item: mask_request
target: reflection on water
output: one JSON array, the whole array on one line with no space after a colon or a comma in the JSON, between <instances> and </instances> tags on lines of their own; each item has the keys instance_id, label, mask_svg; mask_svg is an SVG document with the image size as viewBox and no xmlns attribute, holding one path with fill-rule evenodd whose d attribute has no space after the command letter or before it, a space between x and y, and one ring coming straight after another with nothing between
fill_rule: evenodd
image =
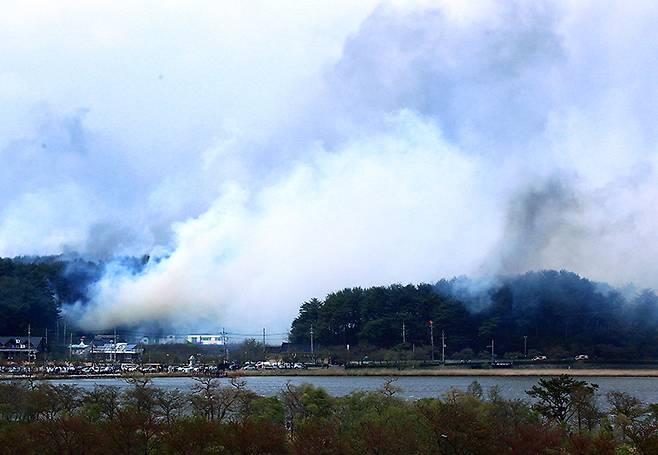
<instances>
[{"instance_id":1,"label":"reflection on water","mask_svg":"<svg viewBox=\"0 0 658 455\"><path fill-rule=\"evenodd\" d=\"M403 389L400 396L410 399L416 399L439 396L453 388L465 389L472 381L478 381L485 391L494 386L498 386L502 395L507 398L527 398L525 392L539 379L532 377L399 377L395 384ZM288 381L294 384L309 383L327 390L331 395L338 396L346 395L357 390L374 390L380 387L388 377L336 377L302 376L289 377L277 376L262 376L260 377L245 377L248 388L261 395L269 396L277 394ZM638 377L614 377L586 378L577 378L599 384L599 395L604 396L607 392L615 390L627 392L648 403L658 402L658 378ZM89 390L96 384L127 387L126 382L120 379L71 379L50 381L57 384L74 384ZM176 389L187 390L195 381L191 378L179 378L153 378L153 385L165 389ZM229 383L224 377L222 381Z\"/></svg>"}]
</instances>

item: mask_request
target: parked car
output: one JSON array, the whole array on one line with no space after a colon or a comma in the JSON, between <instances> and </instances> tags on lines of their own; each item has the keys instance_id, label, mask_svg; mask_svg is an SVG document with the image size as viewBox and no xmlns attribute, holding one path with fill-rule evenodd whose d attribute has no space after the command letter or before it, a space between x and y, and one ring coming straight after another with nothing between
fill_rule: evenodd
<instances>
[{"instance_id":1,"label":"parked car","mask_svg":"<svg viewBox=\"0 0 658 455\"><path fill-rule=\"evenodd\" d=\"M533 361L543 361L547 360L547 357L545 356L537 356L531 359Z\"/></svg>"},{"instance_id":2,"label":"parked car","mask_svg":"<svg viewBox=\"0 0 658 455\"><path fill-rule=\"evenodd\" d=\"M577 355L575 358L576 361L589 360L589 359L588 355L580 354L582 355Z\"/></svg>"}]
</instances>

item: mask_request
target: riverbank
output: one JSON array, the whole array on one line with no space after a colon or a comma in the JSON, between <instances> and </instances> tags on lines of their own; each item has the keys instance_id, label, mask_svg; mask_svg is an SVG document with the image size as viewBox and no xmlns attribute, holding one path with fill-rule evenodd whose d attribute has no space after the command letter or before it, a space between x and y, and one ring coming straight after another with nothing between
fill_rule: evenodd
<instances>
[{"instance_id":1,"label":"riverbank","mask_svg":"<svg viewBox=\"0 0 658 455\"><path fill-rule=\"evenodd\" d=\"M330 368L328 369L312 369L300 371L284 371L268 370L239 372L235 375L248 376L342 376L351 377L374 376L445 376L462 377L479 376L502 377L534 377L567 375L574 376L599 377L658 377L658 369L592 369L580 368L576 369L558 368L534 368L512 369L454 369L450 368L442 369L413 369L403 370L384 368L372 368L352 369Z\"/></svg>"},{"instance_id":2,"label":"riverbank","mask_svg":"<svg viewBox=\"0 0 658 455\"><path fill-rule=\"evenodd\" d=\"M228 372L228 376L258 377L265 376L300 377L309 376L324 377L415 377L540 377L564 375L586 377L658 377L658 369L621 369L599 368L529 368L507 369L462 369L456 368L434 369L415 369L401 370L389 368L363 368L357 369L330 368L324 369L289 370L253 370ZM117 379L130 377L130 375L115 374L59 375L34 375L30 376L16 375L0 375L0 380L32 379L37 380L78 379ZM157 378L194 377L199 375L183 373L139 373L139 376Z\"/></svg>"}]
</instances>

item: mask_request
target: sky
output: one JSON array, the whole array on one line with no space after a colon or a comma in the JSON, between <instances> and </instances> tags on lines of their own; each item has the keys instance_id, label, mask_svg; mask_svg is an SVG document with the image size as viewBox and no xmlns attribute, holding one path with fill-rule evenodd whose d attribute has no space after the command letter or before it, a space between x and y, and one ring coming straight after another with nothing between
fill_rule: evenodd
<instances>
[{"instance_id":1,"label":"sky","mask_svg":"<svg viewBox=\"0 0 658 455\"><path fill-rule=\"evenodd\" d=\"M67 312L89 328L144 324L153 320L178 323L188 327L287 330L303 301L346 287L425 282L461 275L486 277L546 268L568 269L600 281L658 287L657 139L658 123L658 7L655 2L533 1L184 2L180 1L92 2L66 1L7 1L0 16L0 256L78 254L94 259L147 254L153 259L139 275L111 262L103 278L90 291L92 304L67 306Z\"/></svg>"}]
</instances>

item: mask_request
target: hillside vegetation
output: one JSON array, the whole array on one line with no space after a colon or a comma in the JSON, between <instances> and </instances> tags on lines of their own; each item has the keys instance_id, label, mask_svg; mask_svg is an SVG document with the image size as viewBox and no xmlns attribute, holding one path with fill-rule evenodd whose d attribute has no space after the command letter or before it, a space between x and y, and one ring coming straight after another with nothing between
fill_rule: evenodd
<instances>
[{"instance_id":1,"label":"hillside vegetation","mask_svg":"<svg viewBox=\"0 0 658 455\"><path fill-rule=\"evenodd\" d=\"M198 377L189 391L159 389L145 378L128 378L131 386L122 390L117 387L98 385L88 391L71 384L31 383L0 383L0 446L6 454L237 454L305 455L310 454L340 455L457 454L489 455L511 454L579 454L583 455L656 454L658 450L658 408L623 392L608 392L603 404L596 393L597 385L564 377L542 379L527 392L529 400L507 400L496 387L486 391L475 381L465 390L453 390L440 397L413 401L398 397L399 388L394 381L386 381L378 391L355 391L343 397L333 397L324 390L308 384L294 385L289 383L275 395L264 398L247 389L245 381L234 378L227 384L217 378Z\"/></svg>"},{"instance_id":2,"label":"hillside vegetation","mask_svg":"<svg viewBox=\"0 0 658 455\"><path fill-rule=\"evenodd\" d=\"M440 350L441 330L446 334L446 354L464 358L487 354L491 340L495 339L495 350L500 356L517 357L524 353L524 337L527 337L527 349L533 354L542 353L558 358L579 353L610 359L631 359L658 358L658 326L656 322L658 299L652 290L623 292L608 285L593 282L572 272L548 270L501 278L491 283L483 283L464 278L440 281L434 285L428 284L346 289L327 295L324 300L313 299L303 303L291 329L291 342L308 344L312 326L316 345L325 347L366 345L375 348L409 349L413 343L416 348L430 344L430 320L434 328L435 346ZM403 323L406 341L403 345Z\"/></svg>"},{"instance_id":3,"label":"hillside vegetation","mask_svg":"<svg viewBox=\"0 0 658 455\"><path fill-rule=\"evenodd\" d=\"M86 300L87 287L100 275L100 265L82 260L63 260L57 257L44 257L42 258L32 258L0 259L0 335L23 335L30 324L34 334L42 335L46 329L55 329L62 304Z\"/></svg>"},{"instance_id":4,"label":"hillside vegetation","mask_svg":"<svg viewBox=\"0 0 658 455\"><path fill-rule=\"evenodd\" d=\"M430 320L433 325L436 351L440 352L441 331L446 332L446 356L465 359L486 356L493 338L497 356L512 358L524 355L524 336L529 356L542 354L557 358L583 353L598 359L658 359L658 298L653 290L618 289L606 284L594 282L571 272L547 270L499 278L488 283L463 277L427 284L345 289L331 293L323 299L312 299L303 303L291 326L290 342L308 346L312 327L317 348L338 348L344 350L348 344L366 351L376 349L415 350L422 358L430 344ZM23 334L30 323L34 334L55 328L62 304L78 302L83 305L88 301L90 286L102 276L104 264L79 258L39 257L30 258L0 259L0 334ZM125 258L126 264L138 271L145 259Z\"/></svg>"}]
</instances>

